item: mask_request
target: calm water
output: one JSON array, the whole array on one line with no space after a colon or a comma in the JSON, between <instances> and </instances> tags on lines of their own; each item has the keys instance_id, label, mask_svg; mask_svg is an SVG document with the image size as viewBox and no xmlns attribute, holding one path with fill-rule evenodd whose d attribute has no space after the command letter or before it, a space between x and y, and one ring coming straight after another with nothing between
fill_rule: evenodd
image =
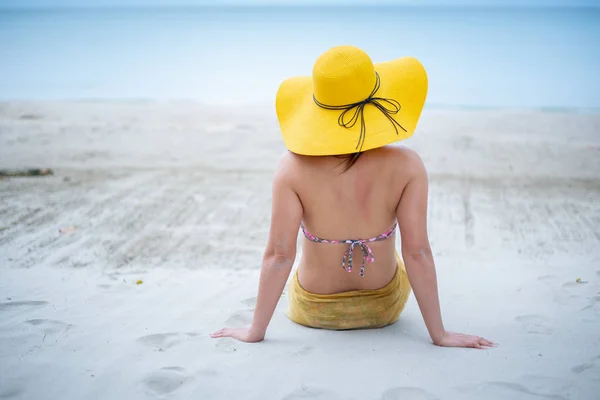
<instances>
[{"instance_id":1,"label":"calm water","mask_svg":"<svg viewBox=\"0 0 600 400\"><path fill-rule=\"evenodd\" d=\"M353 44L365 49L376 62L409 55L419 58L427 68L430 79L428 106L600 108L600 9L531 9L339 8L179 8L175 9L139 9L0 11L0 99L192 99L214 103L271 102L281 80L291 75L308 75L317 56L332 45Z\"/></svg>"}]
</instances>

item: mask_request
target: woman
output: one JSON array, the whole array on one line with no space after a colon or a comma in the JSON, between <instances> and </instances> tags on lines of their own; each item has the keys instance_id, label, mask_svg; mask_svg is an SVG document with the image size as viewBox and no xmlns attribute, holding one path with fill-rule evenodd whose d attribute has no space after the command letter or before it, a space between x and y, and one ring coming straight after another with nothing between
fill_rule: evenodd
<instances>
[{"instance_id":1,"label":"woman","mask_svg":"<svg viewBox=\"0 0 600 400\"><path fill-rule=\"evenodd\" d=\"M300 228L305 236L301 260L289 288L289 318L302 325L327 329L377 328L394 323L401 313L412 287L433 344L444 346L485 348L494 344L485 338L446 331L442 323L434 262L427 234L428 181L425 168L419 156L408 148L386 146L412 135L424 105L427 89L427 76L421 64L413 58L404 58L374 65L367 54L353 46L334 47L321 55L314 65L312 77L299 77L286 80L277 91L276 110L284 141L289 151L280 161L274 178L271 229L263 260L256 308L251 326L244 328L224 328L210 335L215 338L230 337L246 342L262 341L295 261L297 237ZM401 231L402 260L396 252L394 237L397 225Z\"/></svg>"}]
</instances>

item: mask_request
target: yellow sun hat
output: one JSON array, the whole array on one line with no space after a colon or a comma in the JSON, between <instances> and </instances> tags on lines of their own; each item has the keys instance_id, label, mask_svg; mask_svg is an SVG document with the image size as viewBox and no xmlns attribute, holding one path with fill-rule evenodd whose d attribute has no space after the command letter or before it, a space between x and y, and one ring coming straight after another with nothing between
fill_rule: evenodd
<instances>
[{"instance_id":1,"label":"yellow sun hat","mask_svg":"<svg viewBox=\"0 0 600 400\"><path fill-rule=\"evenodd\" d=\"M276 95L276 112L285 145L291 152L304 155L335 155L348 154L380 147L410 137L414 132L426 99L428 84L426 70L416 58L408 57L375 64L365 52L355 46L339 46L331 49L322 54L314 64L312 77L306 76L290 78L282 83Z\"/></svg>"}]
</instances>

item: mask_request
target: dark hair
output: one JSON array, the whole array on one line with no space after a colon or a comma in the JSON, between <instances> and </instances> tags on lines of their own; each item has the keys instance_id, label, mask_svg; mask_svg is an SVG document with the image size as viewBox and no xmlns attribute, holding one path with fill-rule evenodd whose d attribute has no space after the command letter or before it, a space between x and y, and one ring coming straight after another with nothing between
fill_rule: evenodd
<instances>
[{"instance_id":1,"label":"dark hair","mask_svg":"<svg viewBox=\"0 0 600 400\"><path fill-rule=\"evenodd\" d=\"M335 157L337 158L344 159L346 163L346 167L345 168L342 172L343 173L349 170L358 160L362 152L359 151L354 153L342 155L336 155Z\"/></svg>"},{"instance_id":2,"label":"dark hair","mask_svg":"<svg viewBox=\"0 0 600 400\"><path fill-rule=\"evenodd\" d=\"M340 155L334 155L334 157L345 160L346 164L346 168L340 173L343 173L349 170L358 160L358 159L362 153L361 151L355 153ZM288 150L288 152L296 154L289 150ZM341 165L342 163L338 164Z\"/></svg>"}]
</instances>

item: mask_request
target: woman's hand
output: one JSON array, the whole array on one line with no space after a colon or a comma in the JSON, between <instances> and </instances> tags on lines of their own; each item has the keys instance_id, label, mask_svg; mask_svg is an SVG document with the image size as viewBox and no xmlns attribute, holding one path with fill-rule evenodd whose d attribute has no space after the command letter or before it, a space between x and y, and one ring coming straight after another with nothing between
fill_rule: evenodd
<instances>
[{"instance_id":1,"label":"woman's hand","mask_svg":"<svg viewBox=\"0 0 600 400\"><path fill-rule=\"evenodd\" d=\"M436 341L435 344L442 347L462 347L471 348L484 349L488 347L494 347L495 343L483 338L477 336L469 335L446 331L440 340Z\"/></svg>"},{"instance_id":2,"label":"woman's hand","mask_svg":"<svg viewBox=\"0 0 600 400\"><path fill-rule=\"evenodd\" d=\"M239 341L249 343L254 343L262 341L264 338L264 334L258 334L251 331L251 327L247 327L243 328L224 328L217 331L211 334L211 338L221 338L230 337Z\"/></svg>"}]
</instances>

